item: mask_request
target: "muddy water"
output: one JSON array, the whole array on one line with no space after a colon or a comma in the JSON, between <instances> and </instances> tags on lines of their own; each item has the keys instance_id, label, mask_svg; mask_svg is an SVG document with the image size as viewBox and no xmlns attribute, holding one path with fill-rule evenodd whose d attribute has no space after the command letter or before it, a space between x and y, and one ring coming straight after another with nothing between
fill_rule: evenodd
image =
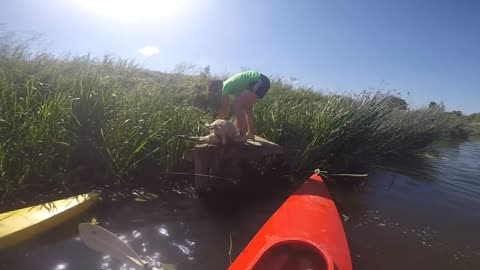
<instances>
[{"instance_id":1,"label":"muddy water","mask_svg":"<svg viewBox=\"0 0 480 270\"><path fill-rule=\"evenodd\" d=\"M441 146L439 150L440 158L423 161L415 159L399 162L394 167L376 169L364 185L353 188L349 185L331 184L330 189L341 213L350 247L354 269L480 269L480 140ZM161 194L160 199L149 202L124 202L106 205L99 205L86 214L55 230L23 245L0 254L0 269L128 269L111 258L91 251L80 242L76 233L77 223L96 217L104 227L120 236L147 261L158 266L162 263L175 264L177 269L225 269L286 196L285 189L265 189L257 192L229 193L207 201L198 200L191 192L181 190Z\"/></svg>"}]
</instances>

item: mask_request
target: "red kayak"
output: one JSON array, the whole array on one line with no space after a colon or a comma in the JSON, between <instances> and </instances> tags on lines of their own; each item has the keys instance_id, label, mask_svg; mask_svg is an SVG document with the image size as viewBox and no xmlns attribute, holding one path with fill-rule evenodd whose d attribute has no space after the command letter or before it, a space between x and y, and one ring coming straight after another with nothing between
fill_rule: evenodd
<instances>
[{"instance_id":1,"label":"red kayak","mask_svg":"<svg viewBox=\"0 0 480 270\"><path fill-rule=\"evenodd\" d=\"M299 269L326 270L352 270L350 253L343 226L334 203L325 184L320 176L314 174L306 181L302 185L295 193L290 196L262 227L230 266L228 270L244 270L248 269L263 270L273 269L278 270L295 270Z\"/></svg>"}]
</instances>

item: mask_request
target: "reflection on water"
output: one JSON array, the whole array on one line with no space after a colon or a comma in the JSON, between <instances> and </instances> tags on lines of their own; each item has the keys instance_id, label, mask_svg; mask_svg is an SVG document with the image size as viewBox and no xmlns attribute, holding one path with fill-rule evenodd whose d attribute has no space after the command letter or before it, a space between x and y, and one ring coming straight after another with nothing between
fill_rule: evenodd
<instances>
[{"instance_id":1,"label":"reflection on water","mask_svg":"<svg viewBox=\"0 0 480 270\"><path fill-rule=\"evenodd\" d=\"M435 269L440 270L461 269L480 269L480 211L480 142L464 142L439 146L439 158L427 160L411 158L388 167L384 166L371 173L369 179L360 191L344 185L330 185L330 190L341 213L350 247L354 269ZM217 201L209 202L201 201L184 192L162 193L159 199L149 202L126 202L95 208L84 216L16 249L0 255L0 269L92 269L115 270L128 268L104 254L99 254L89 249L80 242L76 233L77 223L96 217L102 226L115 233L151 265L160 268L164 263L176 265L176 269L226 269L229 264L230 256L234 259L254 234L280 204L286 193L269 188L254 200L252 191L236 196L225 195Z\"/></svg>"},{"instance_id":2,"label":"reflection on water","mask_svg":"<svg viewBox=\"0 0 480 270\"><path fill-rule=\"evenodd\" d=\"M160 234L161 234L168 237L169 235L169 234L166 228L162 227L160 228L158 229L160 230L158 230Z\"/></svg>"},{"instance_id":3,"label":"reflection on water","mask_svg":"<svg viewBox=\"0 0 480 270\"><path fill-rule=\"evenodd\" d=\"M53 269L58 270L63 270L67 268L67 264L65 263L61 263L59 264Z\"/></svg>"},{"instance_id":4,"label":"reflection on water","mask_svg":"<svg viewBox=\"0 0 480 270\"><path fill-rule=\"evenodd\" d=\"M480 237L477 231L480 225L479 200L480 189L480 141L446 145L439 148L440 158L428 160L412 159L406 162L397 163L394 170L381 169L374 172L362 192L350 192L343 190L330 189L335 193L335 197L345 214L352 217L344 226L350 243L355 269L480 269Z\"/></svg>"}]
</instances>

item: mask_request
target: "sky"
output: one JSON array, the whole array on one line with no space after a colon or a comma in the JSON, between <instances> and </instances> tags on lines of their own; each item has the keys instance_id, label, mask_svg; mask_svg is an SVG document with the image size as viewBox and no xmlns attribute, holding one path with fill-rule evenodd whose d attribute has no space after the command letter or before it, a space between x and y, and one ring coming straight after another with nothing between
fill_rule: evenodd
<instances>
[{"instance_id":1,"label":"sky","mask_svg":"<svg viewBox=\"0 0 480 270\"><path fill-rule=\"evenodd\" d=\"M107 53L134 60L142 66L153 70L172 71L178 63L194 64L199 69L209 65L214 74L232 74L245 68L258 70L268 76L295 79L297 84L329 92L359 92L363 90L396 90L413 106L428 105L429 101L444 102L448 110L460 110L466 113L480 112L480 0L408 0L396 1L374 0L355 1L339 0L300 0L296 1L276 0L45 0L2 0L0 22L7 30L19 33L39 33L44 35L46 50L59 55L70 53L76 55L90 54L96 56L102 56Z\"/></svg>"}]
</instances>

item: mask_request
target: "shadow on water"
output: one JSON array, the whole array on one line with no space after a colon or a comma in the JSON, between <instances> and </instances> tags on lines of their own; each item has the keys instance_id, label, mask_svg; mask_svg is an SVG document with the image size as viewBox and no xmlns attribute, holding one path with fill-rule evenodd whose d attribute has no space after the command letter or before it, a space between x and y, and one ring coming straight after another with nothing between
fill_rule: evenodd
<instances>
[{"instance_id":1,"label":"shadow on water","mask_svg":"<svg viewBox=\"0 0 480 270\"><path fill-rule=\"evenodd\" d=\"M478 195L480 191L480 142L463 142L452 145L439 146L437 150L440 158L397 160L394 169L378 168L372 172L365 183L353 185L329 183L329 189L338 207L349 243L354 269L414 269L461 270L480 269L480 238L477 233L480 226L480 200ZM91 251L79 241L76 231L78 223L96 217L101 225L118 235L146 260L158 266L162 263L176 264L176 269L226 269L256 232L285 199L291 189L288 185L278 185L278 178L267 179L252 175L252 181L237 187L225 184L210 197L198 199L189 188L164 192L153 189L148 191L159 195L158 199L146 202L127 201L104 203L95 207L85 215L61 226L51 232L12 250L0 254L0 269L116 269L126 269L107 256Z\"/></svg>"}]
</instances>

